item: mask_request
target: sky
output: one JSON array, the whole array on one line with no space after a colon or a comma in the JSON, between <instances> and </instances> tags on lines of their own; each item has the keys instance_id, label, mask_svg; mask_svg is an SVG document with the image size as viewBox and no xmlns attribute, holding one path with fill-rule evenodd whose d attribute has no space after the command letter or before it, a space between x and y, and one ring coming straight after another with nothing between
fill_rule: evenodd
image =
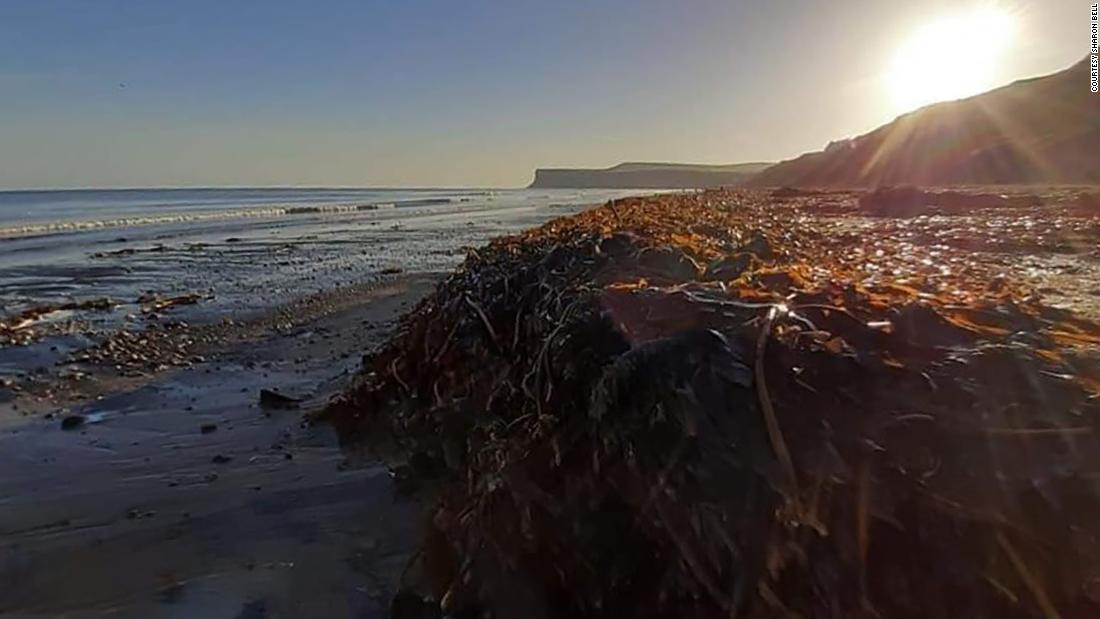
<instances>
[{"instance_id":1,"label":"sky","mask_svg":"<svg viewBox=\"0 0 1100 619\"><path fill-rule=\"evenodd\" d=\"M0 0L0 189L82 187L223 186L525 186L537 167L602 167L625 161L720 163L781 160L824 147L828 141L865 132L908 110L889 90L898 81L896 53L923 26L967 3L959 0L484 0L177 1L173 0ZM1060 70L1083 58L1088 50L1088 3L1080 0L1002 0L997 4L1015 17L1012 34L983 33L998 43L990 77L998 84Z\"/></svg>"}]
</instances>

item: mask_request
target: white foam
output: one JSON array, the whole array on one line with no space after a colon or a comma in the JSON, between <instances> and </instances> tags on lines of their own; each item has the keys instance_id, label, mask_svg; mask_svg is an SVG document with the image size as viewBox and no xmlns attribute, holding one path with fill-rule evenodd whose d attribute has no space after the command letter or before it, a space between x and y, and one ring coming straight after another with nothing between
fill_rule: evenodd
<instances>
[{"instance_id":1,"label":"white foam","mask_svg":"<svg viewBox=\"0 0 1100 619\"><path fill-rule=\"evenodd\" d=\"M154 225L161 225L250 218L275 218L299 215L336 215L395 208L395 203L384 204L336 204L277 206L232 209L194 213L171 213L93 220L60 221L28 223L14 226L0 227L0 239L69 233L114 228L123 228Z\"/></svg>"}]
</instances>

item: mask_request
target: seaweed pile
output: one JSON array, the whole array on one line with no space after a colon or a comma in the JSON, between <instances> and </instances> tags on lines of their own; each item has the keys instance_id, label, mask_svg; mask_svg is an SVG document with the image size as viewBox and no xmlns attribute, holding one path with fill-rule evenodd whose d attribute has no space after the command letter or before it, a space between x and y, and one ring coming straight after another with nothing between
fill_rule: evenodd
<instances>
[{"instance_id":1,"label":"seaweed pile","mask_svg":"<svg viewBox=\"0 0 1100 619\"><path fill-rule=\"evenodd\" d=\"M1005 274L999 264L915 234L878 234L813 212L814 197L779 202L759 192L711 191L618 201L473 250L462 267L410 313L387 345L367 357L354 385L325 412L348 444L369 443L404 477L433 481L434 503L421 550L409 565L393 616L597 617L1100 617L1100 356L1100 327L1044 303L1037 293Z\"/></svg>"}]
</instances>

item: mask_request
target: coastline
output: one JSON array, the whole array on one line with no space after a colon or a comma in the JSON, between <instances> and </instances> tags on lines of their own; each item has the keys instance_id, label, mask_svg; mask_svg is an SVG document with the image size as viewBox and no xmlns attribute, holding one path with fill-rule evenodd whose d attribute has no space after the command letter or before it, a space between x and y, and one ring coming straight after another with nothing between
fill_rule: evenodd
<instances>
[{"instance_id":1,"label":"coastline","mask_svg":"<svg viewBox=\"0 0 1100 619\"><path fill-rule=\"evenodd\" d=\"M127 337L83 379L61 383L47 379L0 404L0 592L0 614L94 616L109 612L145 617L151 614L386 616L410 557L422 540L421 525L431 497L404 493L384 465L359 459L330 426L305 424L303 413L319 410L350 383L363 355L397 342L396 319L436 290L445 273L413 271L323 290L253 316L191 325L165 333L164 342L190 341L179 365L158 363L156 343ZM1075 250L1074 237L1086 238L1096 221L1075 216L1073 195L1045 195L1043 208L1060 217L1060 239L1024 224L1038 212L1028 207L992 208L975 216L933 214L930 219L865 218L856 205L859 194L710 193L638 199L658 203L709 201L758 207L767 201L823 232L845 239L925 238L886 253L929 279L932 291L966 260L980 270L969 278L1003 269L1038 270L1028 286L1095 318L1100 278L1095 256ZM528 238L551 237L594 213L563 218L513 237L493 236L490 247ZM678 274L690 264L654 253L653 282L668 268ZM860 266L868 257L851 255L852 271L874 282L881 267ZM911 254L915 247L938 252L945 262L927 265ZM260 400L264 389L301 401ZM698 221L696 235L721 235ZM661 241L674 247L685 239L671 236ZM706 268L717 273L728 266L718 262ZM935 249L944 238L952 249ZM65 419L79 415L67 431ZM1003 232L1027 228L1028 235ZM776 226L764 217L756 225ZM125 360L139 353L135 367Z\"/></svg>"},{"instance_id":2,"label":"coastline","mask_svg":"<svg viewBox=\"0 0 1100 619\"><path fill-rule=\"evenodd\" d=\"M55 392L68 405L65 413L32 414L33 404L5 416L0 437L0 614L96 616L109 612L135 617L168 612L228 617L245 611L303 615L385 616L399 574L414 543L419 510L416 500L397 497L384 467L348 462L332 429L303 423L303 413L321 406L358 367L360 355L385 339L398 316L431 291L441 274L423 273L388 278L375 284L346 287L301 299L255 320L193 329L214 329L218 337L196 351L202 361L136 378L89 377L99 391ZM303 400L288 408L261 406L258 394L264 388ZM70 430L62 430L63 419L79 415L82 421Z\"/></svg>"},{"instance_id":3,"label":"coastline","mask_svg":"<svg viewBox=\"0 0 1100 619\"><path fill-rule=\"evenodd\" d=\"M346 386L365 354L389 338L399 316L410 309L462 260L467 248L589 207L597 194L575 193L559 203L556 194L522 194L450 210L432 206L327 216L307 214L291 222L256 220L194 228L135 227L124 232L78 233L59 245L68 253L53 273L81 286L42 300L51 303L111 297L105 309L54 311L0 347L0 614L27 616L245 616L280 615L384 617L419 531L420 499L400 494L385 467L343 451L332 428L310 425L307 416ZM54 239L28 239L3 246L27 266L0 272L8 294L38 268L28 252L49 251ZM117 291L96 277L140 277ZM17 291L5 320L26 309ZM152 288L151 301L131 301ZM286 402L262 389L301 401Z\"/></svg>"},{"instance_id":4,"label":"coastline","mask_svg":"<svg viewBox=\"0 0 1100 619\"><path fill-rule=\"evenodd\" d=\"M195 324L171 320L134 331L114 330L100 343L80 351L74 363L80 370L30 373L21 380L9 380L5 387L7 394L0 406L0 429L8 426L20 417L47 415L59 417L108 395L138 388L162 379L173 372L214 365L212 372L220 371L217 360L260 341L275 338L293 339L303 333L311 333L311 324L359 312L371 315L373 302L399 296L403 308L425 294L428 284L442 278L442 272L423 272L410 274L381 274L373 279L295 298L270 310L243 317L224 316L222 320ZM373 335L382 327L369 317L364 319ZM337 323L337 330L349 330L351 326Z\"/></svg>"}]
</instances>

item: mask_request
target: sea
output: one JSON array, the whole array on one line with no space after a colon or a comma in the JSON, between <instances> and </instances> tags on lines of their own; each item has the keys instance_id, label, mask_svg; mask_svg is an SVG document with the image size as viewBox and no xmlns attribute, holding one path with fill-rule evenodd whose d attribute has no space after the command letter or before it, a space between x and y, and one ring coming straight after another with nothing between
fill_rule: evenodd
<instances>
[{"instance_id":1,"label":"sea","mask_svg":"<svg viewBox=\"0 0 1100 619\"><path fill-rule=\"evenodd\" d=\"M143 300L198 294L203 301L169 311L176 320L207 321L271 309L296 297L403 272L446 272L458 265L471 247L613 199L655 192L646 190L297 188L208 188L199 189L109 189L0 192L0 321L40 307L110 298L111 311L52 312L42 319L79 321L86 333L139 327ZM0 373L28 363L27 359L0 353Z\"/></svg>"}]
</instances>

